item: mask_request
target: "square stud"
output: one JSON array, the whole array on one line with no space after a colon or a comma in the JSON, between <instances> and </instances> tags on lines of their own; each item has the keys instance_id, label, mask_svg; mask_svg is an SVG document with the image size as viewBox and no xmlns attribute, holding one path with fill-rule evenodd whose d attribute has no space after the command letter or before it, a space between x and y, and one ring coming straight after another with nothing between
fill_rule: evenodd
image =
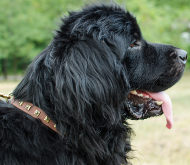
<instances>
[{"instance_id":1,"label":"square stud","mask_svg":"<svg viewBox=\"0 0 190 165\"><path fill-rule=\"evenodd\" d=\"M29 111L31 107L30 105L26 105L25 108Z\"/></svg>"},{"instance_id":2,"label":"square stud","mask_svg":"<svg viewBox=\"0 0 190 165\"><path fill-rule=\"evenodd\" d=\"M35 110L34 114L37 116L39 116L41 112L37 110Z\"/></svg>"},{"instance_id":3,"label":"square stud","mask_svg":"<svg viewBox=\"0 0 190 165\"><path fill-rule=\"evenodd\" d=\"M43 119L48 123L50 122L50 118L47 116Z\"/></svg>"},{"instance_id":4,"label":"square stud","mask_svg":"<svg viewBox=\"0 0 190 165\"><path fill-rule=\"evenodd\" d=\"M19 105L22 106L23 102L24 101L19 101Z\"/></svg>"}]
</instances>

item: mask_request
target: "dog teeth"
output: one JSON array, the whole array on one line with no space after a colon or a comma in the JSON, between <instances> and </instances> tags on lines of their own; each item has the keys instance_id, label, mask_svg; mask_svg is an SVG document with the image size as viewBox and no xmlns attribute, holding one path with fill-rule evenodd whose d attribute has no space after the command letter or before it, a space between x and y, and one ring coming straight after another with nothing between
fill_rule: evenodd
<instances>
[{"instance_id":1,"label":"dog teeth","mask_svg":"<svg viewBox=\"0 0 190 165\"><path fill-rule=\"evenodd\" d=\"M140 97L143 97L143 94L136 94Z\"/></svg>"},{"instance_id":2,"label":"dog teeth","mask_svg":"<svg viewBox=\"0 0 190 165\"><path fill-rule=\"evenodd\" d=\"M154 102L158 105L162 105L163 103L163 101L156 101Z\"/></svg>"},{"instance_id":3,"label":"dog teeth","mask_svg":"<svg viewBox=\"0 0 190 165\"><path fill-rule=\"evenodd\" d=\"M145 96L143 97L145 98L151 98L147 95Z\"/></svg>"},{"instance_id":4,"label":"dog teeth","mask_svg":"<svg viewBox=\"0 0 190 165\"><path fill-rule=\"evenodd\" d=\"M131 94L135 95L139 94L135 91L137 90L134 90L130 92Z\"/></svg>"}]
</instances>

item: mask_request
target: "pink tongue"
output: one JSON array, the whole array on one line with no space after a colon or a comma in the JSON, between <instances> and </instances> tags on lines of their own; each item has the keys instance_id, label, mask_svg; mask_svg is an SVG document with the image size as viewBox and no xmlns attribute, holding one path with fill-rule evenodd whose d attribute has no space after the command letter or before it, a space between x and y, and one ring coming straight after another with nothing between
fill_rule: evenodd
<instances>
[{"instance_id":1,"label":"pink tongue","mask_svg":"<svg viewBox=\"0 0 190 165\"><path fill-rule=\"evenodd\" d=\"M167 123L166 126L169 129L171 129L173 125L173 116L172 107L172 103L170 97L164 92L160 92L156 93L148 93L153 99L159 101L163 101L162 107L164 114L166 118Z\"/></svg>"}]
</instances>

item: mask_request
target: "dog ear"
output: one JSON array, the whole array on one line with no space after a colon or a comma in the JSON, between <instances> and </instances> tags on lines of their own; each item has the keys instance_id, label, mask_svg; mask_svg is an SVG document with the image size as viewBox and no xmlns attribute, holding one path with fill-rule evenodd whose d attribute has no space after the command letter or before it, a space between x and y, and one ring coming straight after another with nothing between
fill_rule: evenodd
<instances>
[{"instance_id":1,"label":"dog ear","mask_svg":"<svg viewBox=\"0 0 190 165\"><path fill-rule=\"evenodd\" d=\"M104 42L97 41L93 39L83 41L79 41L72 45L71 44L69 49L66 49L65 54L56 55L54 64L55 68L54 72L55 80L55 85L57 96L62 104L63 102L67 108L69 113L75 116L77 112L83 121L85 115L85 111L93 110L94 106L97 105L99 106L108 105L116 108L121 101L125 83L122 79L126 78L123 72L122 65L118 61L117 57L109 46Z\"/></svg>"}]
</instances>

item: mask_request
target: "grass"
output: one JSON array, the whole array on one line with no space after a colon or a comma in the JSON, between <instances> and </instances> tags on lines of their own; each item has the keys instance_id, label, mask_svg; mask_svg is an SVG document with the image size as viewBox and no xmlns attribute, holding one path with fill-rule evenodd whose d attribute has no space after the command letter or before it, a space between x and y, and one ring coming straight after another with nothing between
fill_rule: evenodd
<instances>
[{"instance_id":1,"label":"grass","mask_svg":"<svg viewBox=\"0 0 190 165\"><path fill-rule=\"evenodd\" d=\"M18 81L2 81L4 82L0 82L0 93L6 94L10 94L16 86L18 83Z\"/></svg>"},{"instance_id":2,"label":"grass","mask_svg":"<svg viewBox=\"0 0 190 165\"><path fill-rule=\"evenodd\" d=\"M190 73L186 72L182 79L173 87L167 91L171 98L173 103L174 119L174 126L172 130L168 130L165 126L166 122L164 116L145 120L143 121L129 121L136 135L132 137L132 143L134 151L131 154L136 157L131 161L135 165L190 165ZM19 82L0 82L0 92L7 94L11 92L16 86Z\"/></svg>"}]
</instances>

